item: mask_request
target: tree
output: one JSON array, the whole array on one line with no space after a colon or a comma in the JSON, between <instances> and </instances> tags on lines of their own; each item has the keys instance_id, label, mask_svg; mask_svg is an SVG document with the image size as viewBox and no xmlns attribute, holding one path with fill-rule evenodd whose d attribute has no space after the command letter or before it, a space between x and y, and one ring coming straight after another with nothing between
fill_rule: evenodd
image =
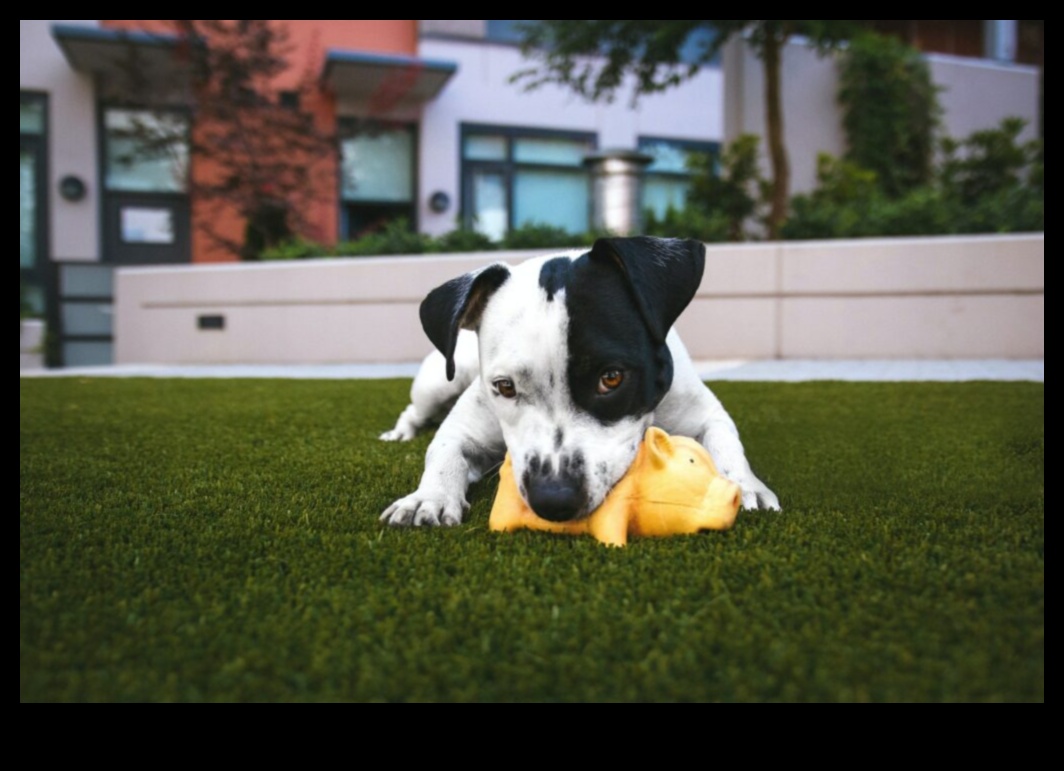
<instances>
[{"instance_id":1,"label":"tree","mask_svg":"<svg viewBox=\"0 0 1064 771\"><path fill-rule=\"evenodd\" d=\"M782 55L787 42L799 35L821 53L836 48L860 27L857 20L539 20L525 28L525 54L540 61L540 66L517 74L515 80L525 82L531 89L550 82L563 85L592 100L611 99L629 77L634 77L635 97L676 87L713 61L727 42L740 36L752 48L764 64L767 137L772 173L770 211L767 221L770 238L776 238L786 217L790 190L790 166L784 139L784 120L782 104Z\"/></svg>"},{"instance_id":2,"label":"tree","mask_svg":"<svg viewBox=\"0 0 1064 771\"><path fill-rule=\"evenodd\" d=\"M165 86L140 82L136 60L130 60L126 77L118 92L134 106L162 110L172 106L175 93L181 93L191 112L192 132L179 138L158 131L159 121L148 121L133 127L139 146L147 153L165 152L176 141L187 142L192 166L189 183L190 198L210 216L196 217L196 227L215 246L243 259L257 259L263 251L295 236L310 238L319 234L307 215L317 191L330 189L316 179L335 165L335 139L320 127L312 105L307 101L319 92L311 72L300 73L291 59L294 49L283 21L270 20L167 20L163 25L180 38L176 53L186 64L187 82Z\"/></svg>"}]
</instances>

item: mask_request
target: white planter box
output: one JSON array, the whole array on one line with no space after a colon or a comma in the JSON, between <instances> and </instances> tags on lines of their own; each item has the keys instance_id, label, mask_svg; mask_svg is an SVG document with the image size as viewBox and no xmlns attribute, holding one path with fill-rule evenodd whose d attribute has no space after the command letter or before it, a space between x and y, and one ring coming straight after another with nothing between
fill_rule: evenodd
<instances>
[{"instance_id":1,"label":"white planter box","mask_svg":"<svg viewBox=\"0 0 1064 771\"><path fill-rule=\"evenodd\" d=\"M44 367L43 345L45 334L45 326L43 321L33 320L26 320L20 326L20 370L33 369L40 369Z\"/></svg>"}]
</instances>

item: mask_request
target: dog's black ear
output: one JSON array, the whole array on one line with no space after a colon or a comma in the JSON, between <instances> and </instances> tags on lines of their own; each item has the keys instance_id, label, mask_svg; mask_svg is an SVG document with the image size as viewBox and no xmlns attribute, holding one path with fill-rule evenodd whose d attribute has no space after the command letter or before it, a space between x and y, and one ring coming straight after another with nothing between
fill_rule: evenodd
<instances>
[{"instance_id":1,"label":"dog's black ear","mask_svg":"<svg viewBox=\"0 0 1064 771\"><path fill-rule=\"evenodd\" d=\"M455 373L454 355L460 329L476 330L488 299L509 279L510 272L507 266L497 263L450 281L433 290L420 305L420 316L423 329L431 341L447 360L447 380L453 380Z\"/></svg>"},{"instance_id":2,"label":"dog's black ear","mask_svg":"<svg viewBox=\"0 0 1064 771\"><path fill-rule=\"evenodd\" d=\"M705 270L705 245L693 240L655 238L640 236L625 238L604 238L596 241L590 254L591 259L608 261L617 265L624 274L633 292L639 311L656 342L664 343L670 329L698 291Z\"/></svg>"}]
</instances>

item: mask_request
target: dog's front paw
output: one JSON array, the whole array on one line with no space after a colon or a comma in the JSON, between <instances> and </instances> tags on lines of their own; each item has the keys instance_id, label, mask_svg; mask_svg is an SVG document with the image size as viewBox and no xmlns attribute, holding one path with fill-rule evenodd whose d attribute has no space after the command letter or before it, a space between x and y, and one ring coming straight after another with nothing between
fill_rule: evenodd
<instances>
[{"instance_id":1,"label":"dog's front paw","mask_svg":"<svg viewBox=\"0 0 1064 771\"><path fill-rule=\"evenodd\" d=\"M464 500L418 491L397 501L387 508L380 517L380 521L392 526L401 527L452 527L461 524L465 510L468 506Z\"/></svg>"},{"instance_id":2,"label":"dog's front paw","mask_svg":"<svg viewBox=\"0 0 1064 771\"><path fill-rule=\"evenodd\" d=\"M747 485L741 485L743 492L742 504L744 509L754 511L758 510L773 511L782 511L778 497L766 486L758 480Z\"/></svg>"},{"instance_id":3,"label":"dog's front paw","mask_svg":"<svg viewBox=\"0 0 1064 771\"><path fill-rule=\"evenodd\" d=\"M414 438L416 432L412 430L405 430L398 427L394 429L383 433L379 437L380 440L388 442L403 442L408 441Z\"/></svg>"}]
</instances>

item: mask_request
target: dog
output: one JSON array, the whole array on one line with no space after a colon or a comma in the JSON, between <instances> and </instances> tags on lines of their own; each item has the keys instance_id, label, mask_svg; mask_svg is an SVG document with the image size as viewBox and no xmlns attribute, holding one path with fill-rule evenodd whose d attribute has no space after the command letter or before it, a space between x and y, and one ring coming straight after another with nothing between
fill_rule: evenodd
<instances>
[{"instance_id":1,"label":"dog","mask_svg":"<svg viewBox=\"0 0 1064 771\"><path fill-rule=\"evenodd\" d=\"M673 325L699 289L705 268L705 246L693 240L634 237L598 239L591 249L530 259L513 267L498 262L443 284L428 295L420 307L421 324L436 350L425 359L412 384L411 403L381 440L401 442L438 423L417 490L383 510L381 521L394 526L458 526L463 520L468 486L496 469L509 451L520 494L539 517L555 523L586 519L627 471L649 426L698 440L710 453L723 476L740 486L745 509L780 510L779 498L752 472L734 421L698 375Z\"/></svg>"}]
</instances>

